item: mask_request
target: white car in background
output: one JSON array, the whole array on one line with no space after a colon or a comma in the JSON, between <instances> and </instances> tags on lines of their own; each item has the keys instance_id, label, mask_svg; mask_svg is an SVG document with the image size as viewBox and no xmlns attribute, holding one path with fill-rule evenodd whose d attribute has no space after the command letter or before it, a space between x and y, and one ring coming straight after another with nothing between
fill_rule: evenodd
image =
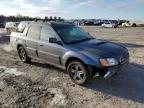
<instances>
[{"instance_id":1,"label":"white car in background","mask_svg":"<svg viewBox=\"0 0 144 108\"><path fill-rule=\"evenodd\" d=\"M7 22L5 26L5 27L7 31L7 33L11 33L12 31L16 31L17 29L17 25L20 23L16 22Z\"/></svg>"},{"instance_id":2,"label":"white car in background","mask_svg":"<svg viewBox=\"0 0 144 108\"><path fill-rule=\"evenodd\" d=\"M114 23L108 22L104 23L100 26L107 28L116 28L118 26Z\"/></svg>"},{"instance_id":3,"label":"white car in background","mask_svg":"<svg viewBox=\"0 0 144 108\"><path fill-rule=\"evenodd\" d=\"M31 21L21 21L17 28L18 33L19 32L23 32L23 30L24 30L26 26L28 26Z\"/></svg>"},{"instance_id":4,"label":"white car in background","mask_svg":"<svg viewBox=\"0 0 144 108\"><path fill-rule=\"evenodd\" d=\"M124 22L126 23L122 23L122 27L132 27L132 24L129 22Z\"/></svg>"},{"instance_id":5,"label":"white car in background","mask_svg":"<svg viewBox=\"0 0 144 108\"><path fill-rule=\"evenodd\" d=\"M140 19L142 20L131 20L127 22L123 23L122 22L122 27L131 27L144 26L144 19Z\"/></svg>"}]
</instances>

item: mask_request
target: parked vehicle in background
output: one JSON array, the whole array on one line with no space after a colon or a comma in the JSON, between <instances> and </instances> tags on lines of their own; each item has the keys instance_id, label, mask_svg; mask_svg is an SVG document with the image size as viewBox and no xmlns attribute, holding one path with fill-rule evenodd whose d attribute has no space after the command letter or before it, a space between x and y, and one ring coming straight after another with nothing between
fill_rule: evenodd
<instances>
[{"instance_id":1,"label":"parked vehicle in background","mask_svg":"<svg viewBox=\"0 0 144 108\"><path fill-rule=\"evenodd\" d=\"M5 28L5 23L0 23L0 28Z\"/></svg>"},{"instance_id":2,"label":"parked vehicle in background","mask_svg":"<svg viewBox=\"0 0 144 108\"><path fill-rule=\"evenodd\" d=\"M94 25L99 26L101 26L104 22L102 20L98 19L96 20L94 20Z\"/></svg>"},{"instance_id":3,"label":"parked vehicle in background","mask_svg":"<svg viewBox=\"0 0 144 108\"><path fill-rule=\"evenodd\" d=\"M112 23L116 24L117 27L119 23L118 20L109 20L110 23Z\"/></svg>"},{"instance_id":4,"label":"parked vehicle in background","mask_svg":"<svg viewBox=\"0 0 144 108\"><path fill-rule=\"evenodd\" d=\"M82 26L84 26L86 21L87 20L83 19L79 21L79 25Z\"/></svg>"},{"instance_id":5,"label":"parked vehicle in background","mask_svg":"<svg viewBox=\"0 0 144 108\"><path fill-rule=\"evenodd\" d=\"M94 25L94 21L92 20L87 20L84 22L84 26L85 25L89 26Z\"/></svg>"},{"instance_id":6,"label":"parked vehicle in background","mask_svg":"<svg viewBox=\"0 0 144 108\"><path fill-rule=\"evenodd\" d=\"M7 33L11 33L12 31L16 31L17 29L17 25L18 27L19 22L7 22L5 27L7 31Z\"/></svg>"},{"instance_id":7,"label":"parked vehicle in background","mask_svg":"<svg viewBox=\"0 0 144 108\"><path fill-rule=\"evenodd\" d=\"M131 23L129 22L124 22L126 23L122 23L122 27L132 27Z\"/></svg>"},{"instance_id":8,"label":"parked vehicle in background","mask_svg":"<svg viewBox=\"0 0 144 108\"><path fill-rule=\"evenodd\" d=\"M130 20L130 24L131 23L133 27L139 26L143 26L144 28L144 19L140 19L138 20Z\"/></svg>"},{"instance_id":9,"label":"parked vehicle in background","mask_svg":"<svg viewBox=\"0 0 144 108\"><path fill-rule=\"evenodd\" d=\"M98 74L102 76L102 77L106 79L111 77L112 76L121 69L124 69L121 67L126 67L129 62L129 55L128 50L124 47L122 46L108 41L96 39L82 29L77 26L73 24L56 22L32 22L26 27L22 33L16 32L12 32L11 36L10 37L11 45L15 48L13 49L17 50L20 58L24 63L30 62L31 58L35 58L43 60L53 65L66 70L66 71L69 75L72 81L80 85L84 84L91 79L92 79L93 76Z\"/></svg>"},{"instance_id":10,"label":"parked vehicle in background","mask_svg":"<svg viewBox=\"0 0 144 108\"><path fill-rule=\"evenodd\" d=\"M107 28L116 28L117 26L117 24L109 22L105 22L107 23L104 23L100 26Z\"/></svg>"},{"instance_id":11,"label":"parked vehicle in background","mask_svg":"<svg viewBox=\"0 0 144 108\"><path fill-rule=\"evenodd\" d=\"M85 26L100 26L104 23L111 22L109 23L113 23L117 26L116 27L121 24L122 24L123 21L125 22L127 21L122 20L114 20L100 19L74 19L72 20L68 20L65 22L70 22L77 25L83 26L87 25Z\"/></svg>"},{"instance_id":12,"label":"parked vehicle in background","mask_svg":"<svg viewBox=\"0 0 144 108\"><path fill-rule=\"evenodd\" d=\"M77 25L78 27L80 25L80 21L79 20L75 20L74 22L73 20L73 24Z\"/></svg>"},{"instance_id":13,"label":"parked vehicle in background","mask_svg":"<svg viewBox=\"0 0 144 108\"><path fill-rule=\"evenodd\" d=\"M122 25L122 23L128 22L128 20L116 20L118 21L118 25Z\"/></svg>"},{"instance_id":14,"label":"parked vehicle in background","mask_svg":"<svg viewBox=\"0 0 144 108\"><path fill-rule=\"evenodd\" d=\"M21 21L17 28L18 33L19 32L23 32L23 31L25 28L26 26L27 28L28 24L32 21Z\"/></svg>"}]
</instances>

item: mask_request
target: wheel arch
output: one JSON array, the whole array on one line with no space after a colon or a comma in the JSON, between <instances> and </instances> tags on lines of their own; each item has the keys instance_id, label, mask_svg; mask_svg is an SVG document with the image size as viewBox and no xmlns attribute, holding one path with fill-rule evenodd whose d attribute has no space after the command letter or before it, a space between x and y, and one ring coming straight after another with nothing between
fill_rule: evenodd
<instances>
[{"instance_id":1,"label":"wheel arch","mask_svg":"<svg viewBox=\"0 0 144 108\"><path fill-rule=\"evenodd\" d=\"M100 66L97 58L93 59L91 59L93 58L83 54L81 54L74 52L70 52L72 51L65 53L63 57L62 56L63 62L63 66L67 66L67 64L71 61L76 60L81 61L83 64L88 65L101 67Z\"/></svg>"},{"instance_id":2,"label":"wheel arch","mask_svg":"<svg viewBox=\"0 0 144 108\"><path fill-rule=\"evenodd\" d=\"M26 55L26 60L22 62L27 63L31 62L31 59L28 55L26 51L24 46L21 44L17 44L17 50L19 54L19 47L23 47L24 50Z\"/></svg>"},{"instance_id":3,"label":"wheel arch","mask_svg":"<svg viewBox=\"0 0 144 108\"><path fill-rule=\"evenodd\" d=\"M85 65L86 65L83 60L82 60L77 57L70 57L66 60L65 65L66 68L70 62L74 61L78 61L84 64Z\"/></svg>"},{"instance_id":4,"label":"wheel arch","mask_svg":"<svg viewBox=\"0 0 144 108\"><path fill-rule=\"evenodd\" d=\"M18 49L18 48L22 46L23 47L21 44L17 44L17 51Z\"/></svg>"}]
</instances>

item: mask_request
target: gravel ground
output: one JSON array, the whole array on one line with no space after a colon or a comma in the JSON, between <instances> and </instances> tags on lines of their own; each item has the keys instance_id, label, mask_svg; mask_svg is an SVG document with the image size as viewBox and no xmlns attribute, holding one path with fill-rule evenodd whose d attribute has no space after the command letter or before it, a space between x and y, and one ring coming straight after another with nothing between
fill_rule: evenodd
<instances>
[{"instance_id":1,"label":"gravel ground","mask_svg":"<svg viewBox=\"0 0 144 108\"><path fill-rule=\"evenodd\" d=\"M40 61L33 61L29 64L25 64L20 61L16 53L13 52L11 47L9 44L9 36L4 33L4 30L0 30L0 108L96 108L144 108L144 83L143 85L144 79L144 60L143 62L144 56L144 27L138 28L140 27L132 28L118 28L114 29L110 28L104 28L88 26L83 28L89 32L97 38L104 39L116 42L124 45L129 49L130 55L130 63L128 67L120 73L109 80L105 80L101 78L97 78L93 79L90 83L85 86L79 86L71 82L67 74L63 71L59 69Z\"/></svg>"}]
</instances>

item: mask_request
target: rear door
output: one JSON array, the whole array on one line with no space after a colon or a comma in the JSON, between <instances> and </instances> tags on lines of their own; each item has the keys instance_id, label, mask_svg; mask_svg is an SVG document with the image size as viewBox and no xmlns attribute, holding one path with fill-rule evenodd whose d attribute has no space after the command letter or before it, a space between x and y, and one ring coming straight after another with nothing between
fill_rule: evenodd
<instances>
[{"instance_id":1,"label":"rear door","mask_svg":"<svg viewBox=\"0 0 144 108\"><path fill-rule=\"evenodd\" d=\"M41 27L37 25L31 25L29 28L28 32L27 33L27 38L26 43L27 47L26 48L28 55L33 57L37 57L38 53L37 52L37 43L39 39L40 35Z\"/></svg>"},{"instance_id":2,"label":"rear door","mask_svg":"<svg viewBox=\"0 0 144 108\"><path fill-rule=\"evenodd\" d=\"M42 26L40 40L38 44L38 54L39 58L40 58L49 62L52 63L59 65L61 65L61 57L63 52L63 48L62 45L59 45L55 43L49 43L49 39L50 37L54 37L57 38L57 35L53 29L49 26Z\"/></svg>"}]
</instances>

